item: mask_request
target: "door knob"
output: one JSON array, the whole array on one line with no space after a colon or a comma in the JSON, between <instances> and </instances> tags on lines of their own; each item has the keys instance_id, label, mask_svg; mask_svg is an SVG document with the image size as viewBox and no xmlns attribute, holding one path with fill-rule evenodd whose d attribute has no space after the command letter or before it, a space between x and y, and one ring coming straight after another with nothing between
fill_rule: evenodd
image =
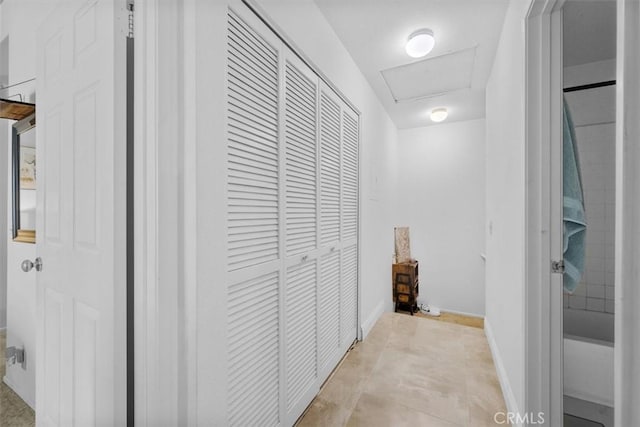
<instances>
[{"instance_id":1,"label":"door knob","mask_svg":"<svg viewBox=\"0 0 640 427\"><path fill-rule=\"evenodd\" d=\"M35 266L36 271L38 271L38 272L42 270L42 261L40 257L37 257L34 262L28 259L24 260L21 264L21 267L24 272L28 272L32 270Z\"/></svg>"}]
</instances>

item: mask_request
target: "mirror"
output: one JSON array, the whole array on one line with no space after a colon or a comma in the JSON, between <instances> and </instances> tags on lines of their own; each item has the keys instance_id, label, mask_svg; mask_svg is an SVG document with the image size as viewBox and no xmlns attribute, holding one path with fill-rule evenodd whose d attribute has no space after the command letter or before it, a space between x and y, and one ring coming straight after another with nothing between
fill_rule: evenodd
<instances>
[{"instance_id":1,"label":"mirror","mask_svg":"<svg viewBox=\"0 0 640 427\"><path fill-rule=\"evenodd\" d=\"M36 145L35 114L17 122L13 125L12 152L12 176L13 228L13 240L18 242L35 243L36 186Z\"/></svg>"}]
</instances>

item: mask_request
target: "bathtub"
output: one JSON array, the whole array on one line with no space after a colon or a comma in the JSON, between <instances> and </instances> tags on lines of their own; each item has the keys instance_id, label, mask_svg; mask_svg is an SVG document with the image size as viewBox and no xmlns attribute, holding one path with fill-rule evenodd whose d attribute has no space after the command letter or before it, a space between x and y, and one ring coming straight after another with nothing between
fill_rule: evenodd
<instances>
[{"instance_id":1,"label":"bathtub","mask_svg":"<svg viewBox=\"0 0 640 427\"><path fill-rule=\"evenodd\" d=\"M613 407L614 401L614 314L594 312L564 308L564 394L575 398Z\"/></svg>"}]
</instances>

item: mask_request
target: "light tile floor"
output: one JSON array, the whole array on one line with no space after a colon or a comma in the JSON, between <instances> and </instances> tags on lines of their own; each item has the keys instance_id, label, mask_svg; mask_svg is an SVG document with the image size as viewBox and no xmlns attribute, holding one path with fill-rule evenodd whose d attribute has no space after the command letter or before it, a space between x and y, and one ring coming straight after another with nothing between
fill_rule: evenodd
<instances>
[{"instance_id":1,"label":"light tile floor","mask_svg":"<svg viewBox=\"0 0 640 427\"><path fill-rule=\"evenodd\" d=\"M4 378L5 372L4 350L6 347L6 331L1 331L0 334L0 426L5 427L31 427L35 426L35 413L20 397L3 382L2 378Z\"/></svg>"},{"instance_id":2,"label":"light tile floor","mask_svg":"<svg viewBox=\"0 0 640 427\"><path fill-rule=\"evenodd\" d=\"M490 350L482 329L397 313L384 313L367 338L356 345L325 385L298 423L299 426L365 426L369 427L432 426L460 426L479 427L496 425L493 414L506 411L505 405Z\"/></svg>"},{"instance_id":3,"label":"light tile floor","mask_svg":"<svg viewBox=\"0 0 640 427\"><path fill-rule=\"evenodd\" d=\"M399 426L464 426L475 427L494 425L493 416L498 411L506 411L491 354L482 329L397 313L384 313L365 341L358 343L327 382L306 413L299 422L299 426L369 426L374 427ZM35 425L34 411L0 380L0 427L30 427ZM0 378L5 376L4 358L0 356ZM0 332L0 349L5 349L5 332Z\"/></svg>"}]
</instances>

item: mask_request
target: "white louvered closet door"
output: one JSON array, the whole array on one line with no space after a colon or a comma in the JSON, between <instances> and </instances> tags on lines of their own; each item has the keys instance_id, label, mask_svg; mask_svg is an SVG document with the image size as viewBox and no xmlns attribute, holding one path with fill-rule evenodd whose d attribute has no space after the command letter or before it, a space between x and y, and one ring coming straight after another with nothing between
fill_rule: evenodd
<instances>
[{"instance_id":1,"label":"white louvered closet door","mask_svg":"<svg viewBox=\"0 0 640 427\"><path fill-rule=\"evenodd\" d=\"M358 117L343 100L338 97L324 82L321 86L320 103L319 156L320 162L320 268L318 324L319 336L319 359L321 378L325 378L357 337L357 286L358 178L358 154L359 132Z\"/></svg>"},{"instance_id":2,"label":"white louvered closet door","mask_svg":"<svg viewBox=\"0 0 640 427\"><path fill-rule=\"evenodd\" d=\"M291 52L284 51L284 177L285 213L284 217L286 266L284 316L285 346L286 424L293 424L319 391L317 361L317 212L317 76Z\"/></svg>"},{"instance_id":3,"label":"white louvered closet door","mask_svg":"<svg viewBox=\"0 0 640 427\"><path fill-rule=\"evenodd\" d=\"M341 99L323 82L320 87L319 112L319 174L320 218L319 222L320 236L320 274L318 298L319 365L321 378L327 378L344 353L341 336L341 273L340 269L341 257L340 232L341 174Z\"/></svg>"},{"instance_id":4,"label":"white louvered closet door","mask_svg":"<svg viewBox=\"0 0 640 427\"><path fill-rule=\"evenodd\" d=\"M341 169L342 174L341 191L341 243L342 247L341 266L341 311L340 315L341 321L340 333L343 347L351 344L357 335L358 321L358 309L357 305L358 293L358 248L357 244L358 230L358 196L359 192L358 167L359 127L358 116L344 103L342 109L342 128L341 151L342 156Z\"/></svg>"},{"instance_id":5,"label":"white louvered closet door","mask_svg":"<svg viewBox=\"0 0 640 427\"><path fill-rule=\"evenodd\" d=\"M357 336L358 116L258 18L243 7L228 14L227 93L227 294L228 301L227 420L229 425L245 426L293 425Z\"/></svg>"},{"instance_id":6,"label":"white louvered closet door","mask_svg":"<svg viewBox=\"0 0 640 427\"><path fill-rule=\"evenodd\" d=\"M253 30L261 27L257 18L244 13L242 18L230 10L228 17L227 88L227 195L228 267L227 280L228 314L227 419L230 426L270 426L281 424L281 299L282 265L280 253L281 247L280 120L280 63L279 40L269 32Z\"/></svg>"}]
</instances>

